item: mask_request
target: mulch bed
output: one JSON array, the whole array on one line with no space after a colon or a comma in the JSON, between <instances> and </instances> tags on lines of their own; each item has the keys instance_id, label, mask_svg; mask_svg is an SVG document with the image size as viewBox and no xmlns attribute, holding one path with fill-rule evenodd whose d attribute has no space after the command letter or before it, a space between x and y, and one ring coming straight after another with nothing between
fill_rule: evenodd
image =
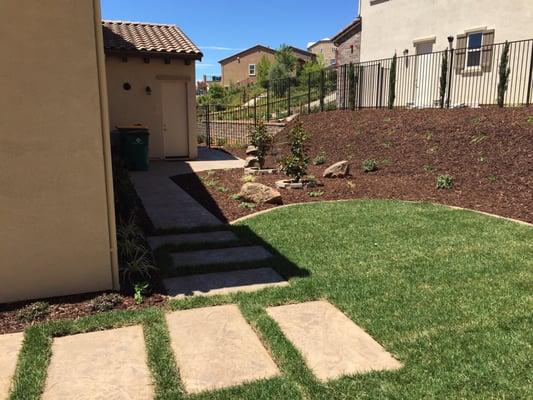
<instances>
[{"instance_id":1,"label":"mulch bed","mask_svg":"<svg viewBox=\"0 0 533 400\"><path fill-rule=\"evenodd\" d=\"M387 110L335 111L302 117L303 126L312 136L308 146L311 159L322 153L326 159L325 165L310 165L308 173L320 179L324 187L301 190L281 190L284 204L327 200L369 198L427 201L488 212L533 223L533 108L487 109L425 110ZM242 185L243 170L229 170L180 176L173 179L214 214L226 222L273 206L261 205L251 209L244 207L230 196L237 193ZM322 179L322 173L327 166L343 159L351 162L351 176L344 179ZM267 166L276 166L280 157L287 152L285 130L276 136L275 154L267 158ZM436 177L445 174L453 176L454 186L453 190L437 190ZM363 173L361 166L366 159L377 159L379 170L371 173ZM273 187L276 180L283 179L283 174L257 177L256 181ZM244 157L244 149L232 148L232 153ZM309 192L325 192L319 197L310 197Z\"/></svg>"}]
</instances>

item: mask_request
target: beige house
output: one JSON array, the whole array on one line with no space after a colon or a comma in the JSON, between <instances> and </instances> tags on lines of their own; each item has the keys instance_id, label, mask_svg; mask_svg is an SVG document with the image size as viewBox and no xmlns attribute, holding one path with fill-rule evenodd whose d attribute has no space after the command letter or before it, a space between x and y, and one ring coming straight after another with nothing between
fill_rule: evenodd
<instances>
[{"instance_id":1,"label":"beige house","mask_svg":"<svg viewBox=\"0 0 533 400\"><path fill-rule=\"evenodd\" d=\"M326 66L335 65L337 61L336 58L337 49L336 46L331 39L325 38L313 43L309 44L307 50L314 54L318 57L322 57L326 65Z\"/></svg>"},{"instance_id":2,"label":"beige house","mask_svg":"<svg viewBox=\"0 0 533 400\"><path fill-rule=\"evenodd\" d=\"M454 38L456 48L460 48L462 43L470 37L477 41L476 34L481 33L494 32L493 39L495 43L533 38L533 2L529 0L514 0L510 1L492 0L478 0L474 1L450 0L361 0L361 15L364 25L364 31L361 44L361 61L367 61L393 57L394 51L401 55L406 49L410 55L434 51L441 51L447 48L449 35ZM458 43L458 39L463 41Z\"/></svg>"},{"instance_id":3,"label":"beige house","mask_svg":"<svg viewBox=\"0 0 533 400\"><path fill-rule=\"evenodd\" d=\"M246 84L256 82L257 70L257 66L263 57L266 57L269 61L273 63L275 59L275 55L276 51L268 47L259 45L253 47L233 55L220 61L222 73L222 86L228 86L232 83L237 84ZM314 54L304 50L290 46L299 63L302 64L315 58Z\"/></svg>"},{"instance_id":4,"label":"beige house","mask_svg":"<svg viewBox=\"0 0 533 400\"><path fill-rule=\"evenodd\" d=\"M201 59L202 53L179 28L174 25L153 24L115 21L104 21L103 27L111 128L136 124L147 126L150 131L150 157L158 159L173 158L193 158L197 157L195 61Z\"/></svg>"},{"instance_id":5,"label":"beige house","mask_svg":"<svg viewBox=\"0 0 533 400\"><path fill-rule=\"evenodd\" d=\"M3 57L0 67L0 82L6 95L0 97L1 116L0 121L0 211L0 303L28 299L114 289L119 287L115 237L114 210L105 68L99 0L57 0L37 1L3 0L0 6L0 44L3 49L10 49L10 55Z\"/></svg>"}]
</instances>

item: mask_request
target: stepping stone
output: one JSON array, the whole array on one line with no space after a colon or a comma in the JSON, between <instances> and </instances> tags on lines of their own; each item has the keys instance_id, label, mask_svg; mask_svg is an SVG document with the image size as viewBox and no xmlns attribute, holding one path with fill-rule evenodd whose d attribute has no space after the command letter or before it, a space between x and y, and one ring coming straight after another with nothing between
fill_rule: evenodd
<instances>
[{"instance_id":1,"label":"stepping stone","mask_svg":"<svg viewBox=\"0 0 533 400\"><path fill-rule=\"evenodd\" d=\"M154 392L150 373L147 364L142 327L138 326L69 336L54 339L52 346L52 355L43 396L43 400L99 399L130 400L145 400L154 398Z\"/></svg>"},{"instance_id":2,"label":"stepping stone","mask_svg":"<svg viewBox=\"0 0 533 400\"><path fill-rule=\"evenodd\" d=\"M22 346L24 337L23 333L16 333L14 334L0 335L0 400L7 400L9 396L12 380L16 370L16 366L19 352Z\"/></svg>"},{"instance_id":3,"label":"stepping stone","mask_svg":"<svg viewBox=\"0 0 533 400\"><path fill-rule=\"evenodd\" d=\"M182 252L172 254L172 259L175 267L196 266L201 266L215 264L224 264L246 262L261 261L266 260L272 257L271 253L261 246L245 246L243 247L237 247L218 249L211 249L194 251Z\"/></svg>"},{"instance_id":4,"label":"stepping stone","mask_svg":"<svg viewBox=\"0 0 533 400\"><path fill-rule=\"evenodd\" d=\"M260 379L266 379L279 375L278 369L259 339L243 317L236 305L220 306L174 312L166 316L171 339L171 345L174 352L184 388L189 393L194 393L230 387Z\"/></svg>"},{"instance_id":5,"label":"stepping stone","mask_svg":"<svg viewBox=\"0 0 533 400\"><path fill-rule=\"evenodd\" d=\"M362 329L331 304L324 301L318 301L299 304L268 308L267 312L278 324L285 335L301 353L308 366L320 380L325 381L347 375L366 373L371 371L392 370L401 368L402 364L395 359L378 343Z\"/></svg>"},{"instance_id":6,"label":"stepping stone","mask_svg":"<svg viewBox=\"0 0 533 400\"><path fill-rule=\"evenodd\" d=\"M268 287L283 286L288 286L289 283L284 279L274 270L270 268L260 268L258 269L244 270L205 274L187 276L165 279L163 283L169 295L176 298L182 298L188 296L208 296L241 292L251 292L260 290Z\"/></svg>"},{"instance_id":7,"label":"stepping stone","mask_svg":"<svg viewBox=\"0 0 533 400\"><path fill-rule=\"evenodd\" d=\"M161 247L167 245L180 245L191 244L214 243L225 243L239 240L237 236L231 231L214 231L216 232L180 234L176 235L157 236L149 237L148 242L153 251Z\"/></svg>"}]
</instances>

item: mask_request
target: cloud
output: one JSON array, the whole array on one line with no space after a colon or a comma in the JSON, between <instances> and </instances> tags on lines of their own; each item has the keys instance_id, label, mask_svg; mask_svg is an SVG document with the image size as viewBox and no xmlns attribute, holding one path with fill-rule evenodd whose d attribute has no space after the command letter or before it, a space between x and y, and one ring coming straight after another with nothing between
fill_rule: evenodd
<instances>
[{"instance_id":1,"label":"cloud","mask_svg":"<svg viewBox=\"0 0 533 400\"><path fill-rule=\"evenodd\" d=\"M238 48L234 48L218 46L200 46L200 49L205 50L225 51L241 51L244 49Z\"/></svg>"},{"instance_id":2,"label":"cloud","mask_svg":"<svg viewBox=\"0 0 533 400\"><path fill-rule=\"evenodd\" d=\"M197 63L196 66L198 68L209 68L217 66L215 65L217 64L203 63L199 62L201 63Z\"/></svg>"}]
</instances>

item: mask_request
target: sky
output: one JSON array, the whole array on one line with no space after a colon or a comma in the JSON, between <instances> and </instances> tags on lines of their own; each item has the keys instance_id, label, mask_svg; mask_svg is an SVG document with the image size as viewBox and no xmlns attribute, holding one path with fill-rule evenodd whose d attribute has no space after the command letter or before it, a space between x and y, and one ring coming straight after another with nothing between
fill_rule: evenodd
<instances>
[{"instance_id":1,"label":"sky","mask_svg":"<svg viewBox=\"0 0 533 400\"><path fill-rule=\"evenodd\" d=\"M260 44L275 48L284 43L305 49L309 43L327 37L331 37L356 18L358 10L358 0L261 0L257 1L231 0L102 0L102 15L103 19L176 24L200 47L204 55L202 62L197 64L197 79L201 80L203 75L220 75L220 65L218 61L244 49Z\"/></svg>"}]
</instances>

